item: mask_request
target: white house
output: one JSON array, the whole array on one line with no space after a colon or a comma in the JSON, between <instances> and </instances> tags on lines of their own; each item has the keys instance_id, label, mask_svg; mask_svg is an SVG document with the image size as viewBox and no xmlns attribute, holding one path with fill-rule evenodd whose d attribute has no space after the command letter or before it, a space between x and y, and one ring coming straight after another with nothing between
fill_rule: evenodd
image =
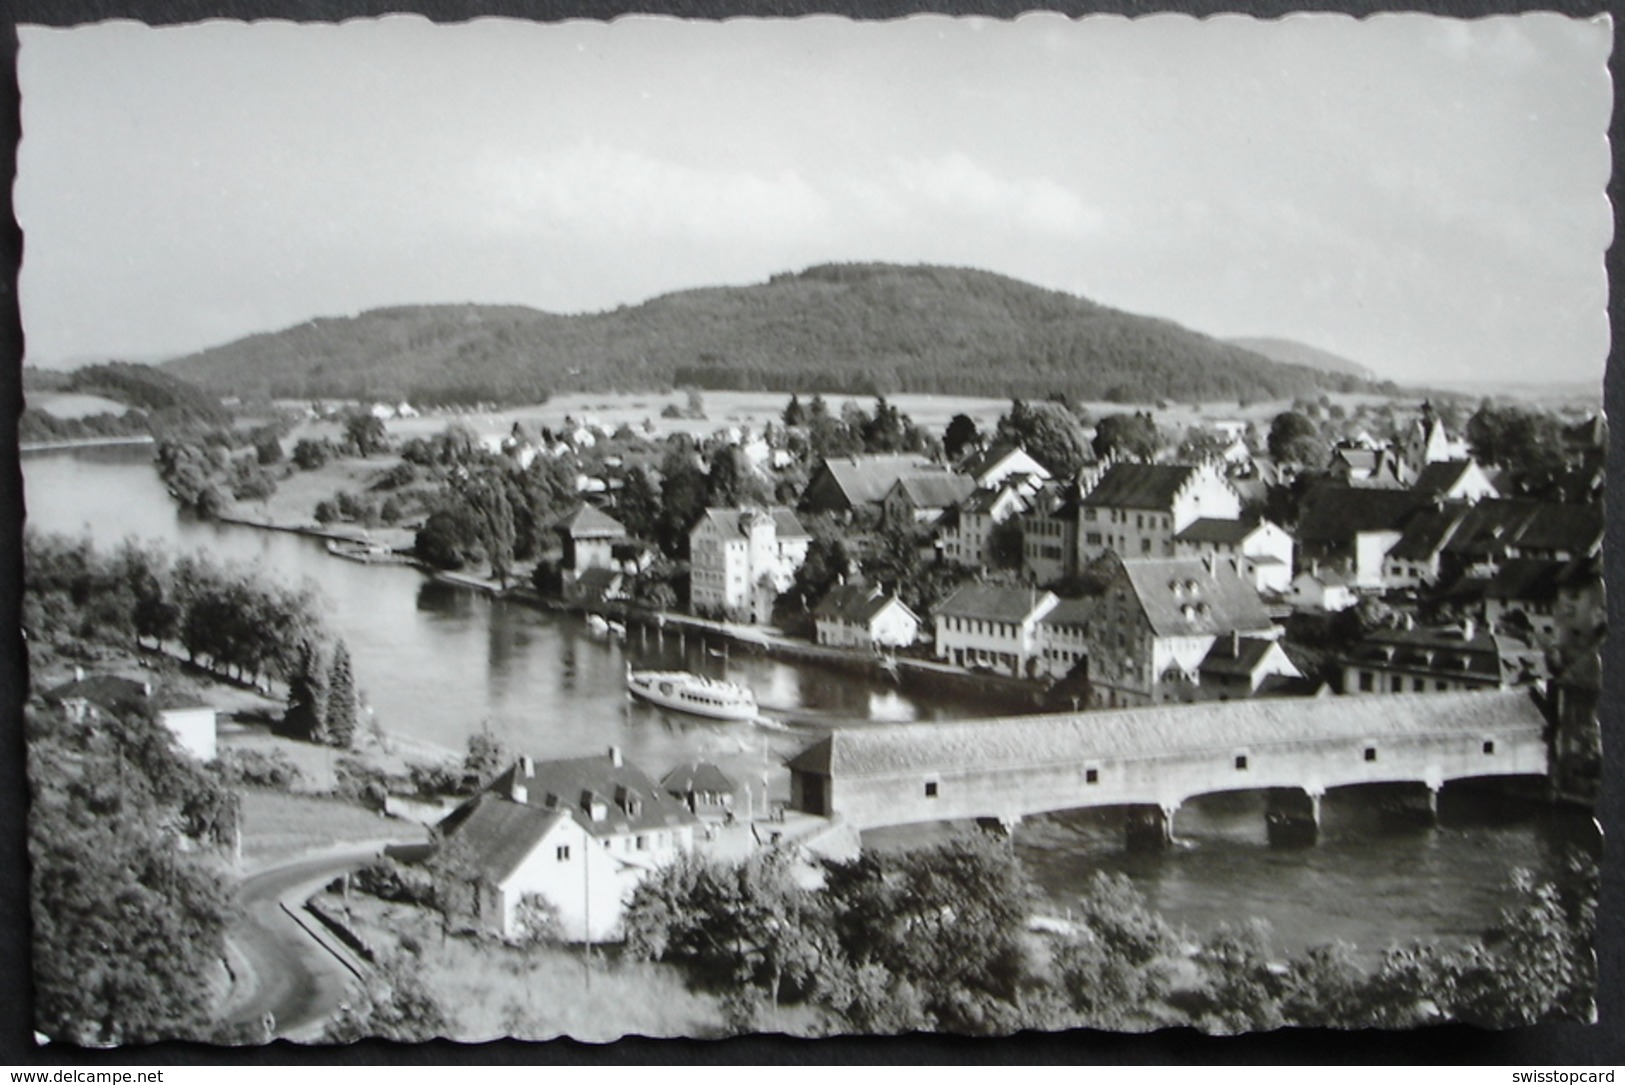
<instances>
[{"instance_id":1,"label":"white house","mask_svg":"<svg viewBox=\"0 0 1625 1085\"><path fill-rule=\"evenodd\" d=\"M1051 474L1041 463L1020 447L1007 444L996 444L985 449L980 449L965 457L957 468L957 472L972 478L977 489L997 488L1010 476L1035 476L1039 482L1048 480Z\"/></svg>"},{"instance_id":2,"label":"white house","mask_svg":"<svg viewBox=\"0 0 1625 1085\"><path fill-rule=\"evenodd\" d=\"M1437 499L1475 503L1481 500L1500 496L1496 485L1476 461L1468 458L1433 462L1426 465L1418 475L1412 487L1415 491Z\"/></svg>"},{"instance_id":3,"label":"white house","mask_svg":"<svg viewBox=\"0 0 1625 1085\"><path fill-rule=\"evenodd\" d=\"M1040 620L1058 605L1059 599L1052 592L974 583L962 586L934 610L936 657L965 668L983 668L1009 676L1032 677L1040 673L1043 647L1038 627Z\"/></svg>"},{"instance_id":4,"label":"white house","mask_svg":"<svg viewBox=\"0 0 1625 1085\"><path fill-rule=\"evenodd\" d=\"M1245 564L1256 590L1283 593L1290 591L1295 549L1294 540L1284 529L1267 520L1241 520L1202 518L1191 523L1175 537L1175 556L1182 557L1227 559L1241 557L1248 559Z\"/></svg>"},{"instance_id":5,"label":"white house","mask_svg":"<svg viewBox=\"0 0 1625 1085\"><path fill-rule=\"evenodd\" d=\"M690 532L691 606L696 612L721 614L732 620L758 623L770 620L774 599L789 587L806 557L811 538L792 511L782 507L768 508L709 508Z\"/></svg>"},{"instance_id":6,"label":"white house","mask_svg":"<svg viewBox=\"0 0 1625 1085\"><path fill-rule=\"evenodd\" d=\"M150 682L114 675L87 675L76 666L73 680L49 690L43 696L47 703L57 706L76 723L93 724L122 714L152 712L160 724L169 731L181 749L199 761L212 761L216 755L217 711L191 695L168 689L154 689Z\"/></svg>"},{"instance_id":7,"label":"white house","mask_svg":"<svg viewBox=\"0 0 1625 1085\"><path fill-rule=\"evenodd\" d=\"M616 938L625 901L646 875L693 848L697 816L640 770L624 761L616 747L603 756L540 763L524 756L486 788L439 823L443 845L460 848L471 875L465 921L506 938L519 935L515 914L524 896L538 894L555 908L567 940L599 942Z\"/></svg>"},{"instance_id":8,"label":"white house","mask_svg":"<svg viewBox=\"0 0 1625 1085\"><path fill-rule=\"evenodd\" d=\"M1357 598L1348 577L1337 569L1329 567L1312 567L1301 572L1293 579L1287 596L1290 604L1294 609L1330 613L1339 612L1355 605Z\"/></svg>"},{"instance_id":9,"label":"white house","mask_svg":"<svg viewBox=\"0 0 1625 1085\"><path fill-rule=\"evenodd\" d=\"M832 588L813 610L817 643L824 646L862 649L908 647L918 639L920 618L895 595L887 594L877 587L849 583Z\"/></svg>"},{"instance_id":10,"label":"white house","mask_svg":"<svg viewBox=\"0 0 1625 1085\"><path fill-rule=\"evenodd\" d=\"M944 558L953 562L983 568L993 564L990 547L994 529L1026 511L1038 487L1037 476L1015 476L997 487L978 489L945 514L939 525L938 536Z\"/></svg>"}]
</instances>

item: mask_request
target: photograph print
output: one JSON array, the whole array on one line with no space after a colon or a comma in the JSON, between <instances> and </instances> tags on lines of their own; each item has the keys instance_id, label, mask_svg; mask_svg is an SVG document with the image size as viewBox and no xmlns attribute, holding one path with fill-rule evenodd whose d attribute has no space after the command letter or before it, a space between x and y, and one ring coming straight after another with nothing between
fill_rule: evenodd
<instances>
[{"instance_id":1,"label":"photograph print","mask_svg":"<svg viewBox=\"0 0 1625 1085\"><path fill-rule=\"evenodd\" d=\"M1604 506L1612 25L1606 16L1061 17L473 22L104 24L18 27L22 526L32 1019L37 1041L100 1048L184 1039L222 1046L391 1040L1127 1032L1526 1026L1596 1021Z\"/></svg>"}]
</instances>

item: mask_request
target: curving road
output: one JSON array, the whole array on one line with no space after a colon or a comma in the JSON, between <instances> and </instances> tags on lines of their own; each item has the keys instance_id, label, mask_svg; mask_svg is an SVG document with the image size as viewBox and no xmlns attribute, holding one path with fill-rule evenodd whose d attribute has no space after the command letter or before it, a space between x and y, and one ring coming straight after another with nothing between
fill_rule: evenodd
<instances>
[{"instance_id":1,"label":"curving road","mask_svg":"<svg viewBox=\"0 0 1625 1085\"><path fill-rule=\"evenodd\" d=\"M356 977L285 910L283 904L296 911L313 892L346 871L361 866L379 853L381 844L291 859L254 873L241 883L239 894L243 917L228 936L241 976L225 1018L231 1025L258 1023L271 1013L276 1036L313 1039L321 1024L337 1011Z\"/></svg>"}]
</instances>

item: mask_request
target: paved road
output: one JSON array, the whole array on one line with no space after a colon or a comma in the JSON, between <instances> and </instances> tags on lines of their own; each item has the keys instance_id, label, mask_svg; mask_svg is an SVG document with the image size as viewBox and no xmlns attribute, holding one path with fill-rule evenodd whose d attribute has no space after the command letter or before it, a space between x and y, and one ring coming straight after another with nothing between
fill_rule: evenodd
<instances>
[{"instance_id":1,"label":"paved road","mask_svg":"<svg viewBox=\"0 0 1625 1085\"><path fill-rule=\"evenodd\" d=\"M305 1038L338 1009L355 977L282 908L283 901L296 910L313 891L347 870L357 868L379 852L381 844L294 859L253 874L243 881L239 895L244 917L229 935L242 976L240 989L232 995L227 1021L233 1025L263 1021L267 1012L274 1016L276 1036L298 1035Z\"/></svg>"}]
</instances>

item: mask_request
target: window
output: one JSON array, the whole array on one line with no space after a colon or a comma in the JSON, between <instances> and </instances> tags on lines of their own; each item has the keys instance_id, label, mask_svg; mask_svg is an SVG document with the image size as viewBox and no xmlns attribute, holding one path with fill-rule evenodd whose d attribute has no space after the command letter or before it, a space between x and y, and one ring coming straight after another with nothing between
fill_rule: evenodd
<instances>
[{"instance_id":1,"label":"window","mask_svg":"<svg viewBox=\"0 0 1625 1085\"><path fill-rule=\"evenodd\" d=\"M1099 770L1096 768L1087 768L1085 775L1085 782L1091 785L1098 784L1099 780Z\"/></svg>"},{"instance_id":2,"label":"window","mask_svg":"<svg viewBox=\"0 0 1625 1085\"><path fill-rule=\"evenodd\" d=\"M1363 692L1373 692L1373 676L1371 672L1362 670L1359 674L1359 689Z\"/></svg>"},{"instance_id":3,"label":"window","mask_svg":"<svg viewBox=\"0 0 1625 1085\"><path fill-rule=\"evenodd\" d=\"M1482 745L1482 752L1486 755L1495 755L1495 742L1492 740L1485 740Z\"/></svg>"},{"instance_id":4,"label":"window","mask_svg":"<svg viewBox=\"0 0 1625 1085\"><path fill-rule=\"evenodd\" d=\"M1234 759L1234 766L1237 771L1246 771L1248 768L1248 756L1245 754L1237 754Z\"/></svg>"},{"instance_id":5,"label":"window","mask_svg":"<svg viewBox=\"0 0 1625 1085\"><path fill-rule=\"evenodd\" d=\"M556 848L556 861L564 862L570 860L571 856L571 849L569 845L561 845Z\"/></svg>"},{"instance_id":6,"label":"window","mask_svg":"<svg viewBox=\"0 0 1625 1085\"><path fill-rule=\"evenodd\" d=\"M1426 685L1425 680L1421 678L1413 678L1413 692L1424 692Z\"/></svg>"},{"instance_id":7,"label":"window","mask_svg":"<svg viewBox=\"0 0 1625 1085\"><path fill-rule=\"evenodd\" d=\"M649 840L647 836L643 835L637 835L635 842L635 846L637 850L642 851L648 850Z\"/></svg>"},{"instance_id":8,"label":"window","mask_svg":"<svg viewBox=\"0 0 1625 1085\"><path fill-rule=\"evenodd\" d=\"M1392 676L1390 681L1391 691L1396 693L1403 692L1403 678L1399 676Z\"/></svg>"},{"instance_id":9,"label":"window","mask_svg":"<svg viewBox=\"0 0 1625 1085\"><path fill-rule=\"evenodd\" d=\"M938 781L927 781L924 785L924 793L926 798L935 798L938 794Z\"/></svg>"},{"instance_id":10,"label":"window","mask_svg":"<svg viewBox=\"0 0 1625 1085\"><path fill-rule=\"evenodd\" d=\"M1363 752L1363 758L1365 762L1373 762L1377 761L1377 749L1373 746L1366 746Z\"/></svg>"}]
</instances>

